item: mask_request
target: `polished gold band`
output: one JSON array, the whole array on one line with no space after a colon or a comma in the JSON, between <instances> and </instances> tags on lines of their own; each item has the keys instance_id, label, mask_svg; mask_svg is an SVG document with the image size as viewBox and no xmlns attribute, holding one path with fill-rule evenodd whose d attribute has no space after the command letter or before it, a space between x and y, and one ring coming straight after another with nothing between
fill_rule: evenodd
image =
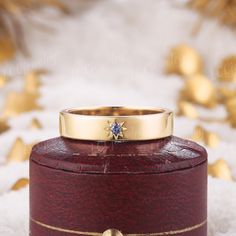
<instances>
[{"instance_id":1,"label":"polished gold band","mask_svg":"<svg viewBox=\"0 0 236 236\"><path fill-rule=\"evenodd\" d=\"M63 110L60 114L60 132L61 136L74 139L85 140L99 140L103 141L120 140L124 140L128 141L135 140L145 140L158 139L172 135L173 129L173 113L167 109L151 108L118 107L95 107L90 108L80 108Z\"/></svg>"}]
</instances>

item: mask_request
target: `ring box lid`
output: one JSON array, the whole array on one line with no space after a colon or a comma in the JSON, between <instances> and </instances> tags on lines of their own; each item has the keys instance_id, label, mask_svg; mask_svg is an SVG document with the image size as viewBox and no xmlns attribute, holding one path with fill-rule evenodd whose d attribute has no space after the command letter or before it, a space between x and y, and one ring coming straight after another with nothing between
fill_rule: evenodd
<instances>
[{"instance_id":1,"label":"ring box lid","mask_svg":"<svg viewBox=\"0 0 236 236\"><path fill-rule=\"evenodd\" d=\"M51 139L41 142L34 146L31 156L31 160L41 165L60 170L84 174L119 174L123 173L128 174L155 173L165 173L190 168L199 165L207 160L207 154L205 149L201 146L191 141L182 139L174 136L161 139L145 141L113 142L84 141L76 140L60 137Z\"/></svg>"}]
</instances>

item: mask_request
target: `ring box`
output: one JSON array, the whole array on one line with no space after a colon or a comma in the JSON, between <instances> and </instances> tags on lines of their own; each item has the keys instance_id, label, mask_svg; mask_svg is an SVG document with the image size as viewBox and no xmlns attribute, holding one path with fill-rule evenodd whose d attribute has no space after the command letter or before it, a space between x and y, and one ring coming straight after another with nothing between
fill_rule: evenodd
<instances>
[{"instance_id":1,"label":"ring box","mask_svg":"<svg viewBox=\"0 0 236 236\"><path fill-rule=\"evenodd\" d=\"M204 148L193 142L172 136L166 138L144 141L115 141L107 142L77 140L61 137L44 141L33 147L30 160L30 236L58 236L89 235L94 236L105 235L150 236L166 235L189 236L207 236L207 154Z\"/></svg>"}]
</instances>

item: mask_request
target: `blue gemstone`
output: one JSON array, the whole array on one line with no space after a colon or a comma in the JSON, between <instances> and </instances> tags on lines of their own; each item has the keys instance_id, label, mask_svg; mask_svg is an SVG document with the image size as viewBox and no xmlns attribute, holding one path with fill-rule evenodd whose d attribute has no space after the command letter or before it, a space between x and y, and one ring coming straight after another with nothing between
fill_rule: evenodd
<instances>
[{"instance_id":1,"label":"blue gemstone","mask_svg":"<svg viewBox=\"0 0 236 236\"><path fill-rule=\"evenodd\" d=\"M115 123L112 124L111 129L112 133L115 135L119 135L120 134L122 129L121 125L115 122Z\"/></svg>"}]
</instances>

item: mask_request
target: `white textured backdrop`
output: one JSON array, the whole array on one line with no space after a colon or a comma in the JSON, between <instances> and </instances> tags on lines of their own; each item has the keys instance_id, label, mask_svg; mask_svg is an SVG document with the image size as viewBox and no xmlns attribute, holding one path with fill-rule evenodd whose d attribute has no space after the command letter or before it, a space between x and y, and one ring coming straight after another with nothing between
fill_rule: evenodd
<instances>
[{"instance_id":1,"label":"white textured backdrop","mask_svg":"<svg viewBox=\"0 0 236 236\"><path fill-rule=\"evenodd\" d=\"M33 57L27 59L20 56L12 63L0 65L0 73L12 74L14 78L5 88L0 90L0 108L8 91L22 89L22 77L28 70L38 68L48 68L52 73L42 77L42 82L40 104L44 107L43 111L32 112L24 114L10 120L11 129L0 136L0 191L0 236L28 236L28 188L15 192L9 191L10 186L19 178L28 176L28 162L19 164L3 165L10 147L18 136L22 137L26 143L30 143L59 135L58 134L58 111L64 108L85 105L149 105L167 107L171 109L176 109L176 98L183 81L177 76L167 76L163 74L164 59L171 47L179 43L187 43L196 48L204 58L208 75L211 79L215 79L215 69L224 56L236 53L236 33L212 20L206 20L198 34L193 37L191 33L199 18L197 14L182 7L184 1L144 0L102 0L91 4L79 14L75 14L71 16L59 17L52 11L45 11L46 16L37 18L40 22L49 22L53 27L53 33L47 33L34 29L31 25L26 26L27 45ZM209 236L236 236L236 183L215 179L209 177ZM208 148L210 163L221 157L228 162L236 179L236 131L223 124L202 124L207 128L220 134L222 138L220 145L215 149ZM197 122L186 118L176 118L175 127L175 134L184 137L189 136ZM37 117L45 128L41 130L29 131L27 127L33 117ZM201 109L201 114L224 117L225 111L221 106L212 111Z\"/></svg>"}]
</instances>

